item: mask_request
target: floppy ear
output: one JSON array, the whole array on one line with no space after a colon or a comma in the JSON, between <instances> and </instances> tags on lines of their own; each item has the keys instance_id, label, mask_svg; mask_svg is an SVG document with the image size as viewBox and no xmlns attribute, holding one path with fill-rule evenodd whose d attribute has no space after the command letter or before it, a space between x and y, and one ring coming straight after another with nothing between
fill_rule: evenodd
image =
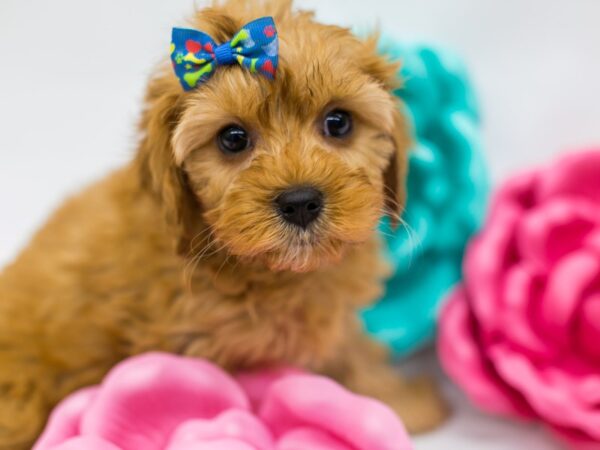
<instances>
[{"instance_id":1,"label":"floppy ear","mask_svg":"<svg viewBox=\"0 0 600 450\"><path fill-rule=\"evenodd\" d=\"M389 164L384 174L384 178L386 206L393 230L397 227L400 221L402 212L406 202L406 184L408 161L408 150L410 141L408 135L404 117L398 108L394 113L394 128L391 134L391 141L393 142L394 148Z\"/></svg>"},{"instance_id":2,"label":"floppy ear","mask_svg":"<svg viewBox=\"0 0 600 450\"><path fill-rule=\"evenodd\" d=\"M396 61L391 61L378 52L379 33L375 33L364 41L365 50L362 63L365 72L378 81L395 99L398 108L393 112L393 122L390 138L395 148L384 175L386 206L393 228L396 228L400 221L400 217L406 201L406 183L408 150L410 146L410 141L407 122L401 110L400 100L395 97L393 92L402 86L402 81L399 76L400 62Z\"/></svg>"},{"instance_id":3,"label":"floppy ear","mask_svg":"<svg viewBox=\"0 0 600 450\"><path fill-rule=\"evenodd\" d=\"M162 69L149 83L145 98L145 108L139 126L142 136L135 162L142 188L150 192L161 206L167 226L173 234L175 247L179 254L186 255L191 251L191 242L203 225L199 201L190 189L186 173L181 165L176 164L172 143L172 138L178 123L183 113L185 95L170 66ZM216 5L198 11L192 19L193 26L206 32L219 41L229 40L242 24L227 13L225 9Z\"/></svg>"},{"instance_id":4,"label":"floppy ear","mask_svg":"<svg viewBox=\"0 0 600 450\"><path fill-rule=\"evenodd\" d=\"M183 97L181 87L170 71L165 70L150 81L145 98L145 108L139 126L142 137L135 160L135 164L140 180L142 188L150 192L162 209L166 224L173 234L175 247L180 254L186 254L189 250L195 224L199 222L200 208L197 200L189 188L184 170L176 164L171 143L171 138L182 111Z\"/></svg>"}]
</instances>

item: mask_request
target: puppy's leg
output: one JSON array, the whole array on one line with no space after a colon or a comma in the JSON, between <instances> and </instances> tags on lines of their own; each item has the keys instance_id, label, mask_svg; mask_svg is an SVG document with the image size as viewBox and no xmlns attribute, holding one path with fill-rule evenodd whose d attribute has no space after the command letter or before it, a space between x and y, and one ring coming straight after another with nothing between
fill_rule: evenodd
<instances>
[{"instance_id":1,"label":"puppy's leg","mask_svg":"<svg viewBox=\"0 0 600 450\"><path fill-rule=\"evenodd\" d=\"M447 406L433 381L427 378L419 378L411 380L403 379L400 374L389 365L387 352L383 347L358 332L354 337L347 342L345 348L327 366L323 372L337 380L354 392L381 400L395 410L403 421L409 432L418 433L428 431L442 423L448 413Z\"/></svg>"},{"instance_id":2,"label":"puppy's leg","mask_svg":"<svg viewBox=\"0 0 600 450\"><path fill-rule=\"evenodd\" d=\"M3 367L0 371L0 450L29 450L44 426L49 407L48 407L36 380L32 379L25 373L14 372L8 375Z\"/></svg>"},{"instance_id":3,"label":"puppy's leg","mask_svg":"<svg viewBox=\"0 0 600 450\"><path fill-rule=\"evenodd\" d=\"M99 339L90 339L90 323L82 318L79 322L68 320L72 324L64 327L55 319L43 323L33 309L24 312L14 306L10 308L7 299L0 290L0 300L6 301L5 305L0 304L0 450L29 450L45 425L49 413L54 406L72 392L82 387L96 384L108 369L113 361L102 354L103 349L110 348ZM46 332L49 328L53 332Z\"/></svg>"},{"instance_id":4,"label":"puppy's leg","mask_svg":"<svg viewBox=\"0 0 600 450\"><path fill-rule=\"evenodd\" d=\"M46 395L54 390L51 379L55 379L50 370L41 363L41 356L47 353L47 349L53 348L52 342L40 339L37 330L40 325L25 298L15 295L8 290L0 277L0 450L29 450L44 426L50 406Z\"/></svg>"},{"instance_id":5,"label":"puppy's leg","mask_svg":"<svg viewBox=\"0 0 600 450\"><path fill-rule=\"evenodd\" d=\"M71 393L83 387L98 384L113 362L109 360L96 362L85 360L81 366L72 366L68 367L59 360L57 353L27 352L37 340L29 341L30 346L7 343L0 332L0 450L29 450L44 428L50 412L56 405ZM72 360L77 360L76 355L82 351L76 347L68 347L64 349L73 355ZM52 349L56 343L50 342L48 346ZM12 351L8 350L7 345L11 345Z\"/></svg>"}]
</instances>

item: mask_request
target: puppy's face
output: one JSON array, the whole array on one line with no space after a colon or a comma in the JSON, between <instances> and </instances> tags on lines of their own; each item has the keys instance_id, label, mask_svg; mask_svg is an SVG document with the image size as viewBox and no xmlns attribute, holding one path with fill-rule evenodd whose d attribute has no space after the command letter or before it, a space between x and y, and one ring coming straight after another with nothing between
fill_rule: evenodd
<instances>
[{"instance_id":1,"label":"puppy's face","mask_svg":"<svg viewBox=\"0 0 600 450\"><path fill-rule=\"evenodd\" d=\"M273 270L308 271L340 260L346 249L369 238L386 206L399 200L388 197L397 191L397 177L403 175L404 157L403 126L397 105L386 84L396 69L377 57L372 46L359 41L346 30L317 24L306 15L288 14L276 20L280 39L280 63L276 79L272 81L235 66L220 68L210 80L185 96L171 140L175 164L186 173L187 183L217 244L229 253L245 259L260 260ZM222 30L212 22L213 33L230 35L243 19L226 21L232 30ZM212 16L196 25L211 26Z\"/></svg>"}]
</instances>

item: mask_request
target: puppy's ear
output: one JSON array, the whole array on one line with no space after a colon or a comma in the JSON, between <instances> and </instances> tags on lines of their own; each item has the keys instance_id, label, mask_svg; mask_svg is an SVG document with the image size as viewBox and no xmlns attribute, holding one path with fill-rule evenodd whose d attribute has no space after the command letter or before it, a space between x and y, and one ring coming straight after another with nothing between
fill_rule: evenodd
<instances>
[{"instance_id":1,"label":"puppy's ear","mask_svg":"<svg viewBox=\"0 0 600 450\"><path fill-rule=\"evenodd\" d=\"M393 230L397 227L401 219L401 215L406 202L406 183L407 173L409 140L406 125L406 121L399 108L394 113L394 128L391 133L391 141L393 142L394 148L389 164L384 174L385 195L386 201L386 206Z\"/></svg>"},{"instance_id":2,"label":"puppy's ear","mask_svg":"<svg viewBox=\"0 0 600 450\"><path fill-rule=\"evenodd\" d=\"M174 243L178 252L182 254L188 253L194 227L199 222L199 203L189 188L184 170L176 164L171 142L172 135L182 113L183 105L183 97L181 87L170 71L165 70L150 81L145 98L145 106L139 126L142 137L135 160L136 169L143 189L149 191L161 206L166 224L174 237Z\"/></svg>"},{"instance_id":3,"label":"puppy's ear","mask_svg":"<svg viewBox=\"0 0 600 450\"><path fill-rule=\"evenodd\" d=\"M386 206L393 228L397 227L406 201L406 183L408 150L410 146L410 141L407 122L401 110L400 100L396 100L398 104L396 110L393 111L393 117L392 128L389 133L390 139L395 147L384 175ZM402 81L399 76L400 62L396 61L391 61L381 55L377 48L380 37L377 33L364 40L364 50L362 62L364 71L377 81L393 96L393 91L401 87Z\"/></svg>"},{"instance_id":4,"label":"puppy's ear","mask_svg":"<svg viewBox=\"0 0 600 450\"><path fill-rule=\"evenodd\" d=\"M185 94L170 66L161 70L149 82L145 98L145 108L139 126L142 136L135 162L142 188L150 192L162 207L166 224L174 237L174 243L178 253L185 256L189 253L192 240L202 225L201 211L199 201L190 189L185 171L176 161L172 145L173 134L183 113ZM219 42L231 39L233 35L244 24L226 12L226 8L216 1L213 7L205 8L197 12L192 21L192 26L209 34Z\"/></svg>"}]
</instances>

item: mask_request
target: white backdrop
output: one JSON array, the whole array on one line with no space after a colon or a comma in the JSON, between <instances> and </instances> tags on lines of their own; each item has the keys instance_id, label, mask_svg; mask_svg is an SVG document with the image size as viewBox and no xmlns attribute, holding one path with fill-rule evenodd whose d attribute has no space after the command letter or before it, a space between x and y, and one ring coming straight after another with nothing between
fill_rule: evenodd
<instances>
[{"instance_id":1,"label":"white backdrop","mask_svg":"<svg viewBox=\"0 0 600 450\"><path fill-rule=\"evenodd\" d=\"M62 198L127 160L133 151L134 128L144 84L153 64L166 54L172 25L181 25L185 16L192 8L192 0L105 0L98 2L75 0L0 0L0 265L7 263ZM600 0L509 0L495 1L469 0L371 0L364 2L345 0L298 0L299 6L316 9L322 21L365 27L379 23L385 32L404 40L438 42L457 50L468 62L483 105L487 151L494 179L499 180L521 167L547 160L559 152L600 143L600 26ZM416 450L557 450L540 430L480 416L449 386L458 413L442 430L416 440Z\"/></svg>"}]
</instances>

